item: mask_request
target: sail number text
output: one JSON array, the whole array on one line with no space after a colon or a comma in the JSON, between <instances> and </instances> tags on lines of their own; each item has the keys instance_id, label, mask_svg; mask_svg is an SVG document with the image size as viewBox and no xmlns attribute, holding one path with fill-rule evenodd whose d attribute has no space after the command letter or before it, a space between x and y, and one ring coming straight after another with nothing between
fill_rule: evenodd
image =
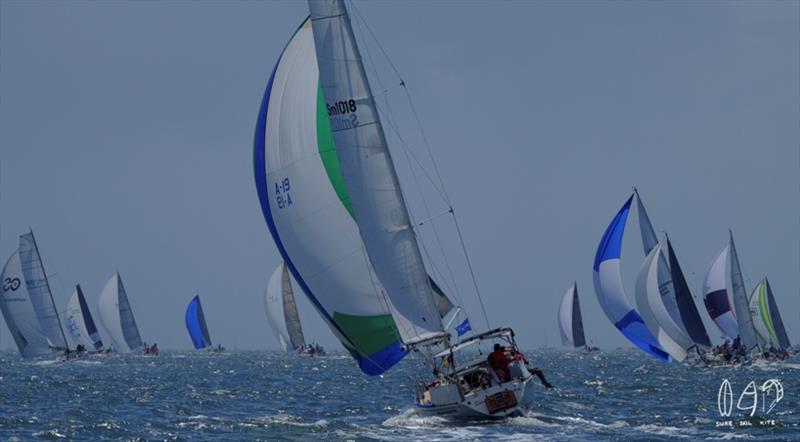
<instances>
[{"instance_id":1,"label":"sail number text","mask_svg":"<svg viewBox=\"0 0 800 442\"><path fill-rule=\"evenodd\" d=\"M359 107L354 99L337 101L332 104L326 103L327 112L330 119L331 127L332 131L337 131L347 129L351 129L359 126L358 115L355 113Z\"/></svg>"},{"instance_id":2,"label":"sail number text","mask_svg":"<svg viewBox=\"0 0 800 442\"><path fill-rule=\"evenodd\" d=\"M293 204L292 199L290 194L291 186L288 176L281 181L274 183L275 191L275 198L276 204L279 209L283 209L292 205Z\"/></svg>"}]
</instances>

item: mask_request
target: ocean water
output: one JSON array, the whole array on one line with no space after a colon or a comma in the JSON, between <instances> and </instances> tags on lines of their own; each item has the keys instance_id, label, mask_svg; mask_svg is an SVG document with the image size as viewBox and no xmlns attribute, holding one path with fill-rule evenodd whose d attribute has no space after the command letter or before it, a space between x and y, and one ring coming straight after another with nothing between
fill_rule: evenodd
<instances>
[{"instance_id":1,"label":"ocean water","mask_svg":"<svg viewBox=\"0 0 800 442\"><path fill-rule=\"evenodd\" d=\"M422 418L412 413L413 381L427 371L411 356L383 376L369 377L361 374L349 356L342 353L324 357L307 357L271 352L233 352L218 354L199 352L164 352L158 357L120 355L70 362L24 361L15 353L0 353L0 440L91 440L112 439L135 440L401 440L451 441L474 440L687 440L716 439L800 440L800 357L796 355L782 363L710 368L662 363L633 350L613 350L587 355L547 349L526 352L531 362L543 368L556 389L547 390L537 384L535 404L523 416L499 421L455 423L436 418ZM783 386L783 397L768 411L776 392L758 393L756 409L737 410L737 402L742 407L753 406L753 395L742 395L750 381L759 386L772 378ZM719 416L718 395L723 379L728 379L734 408L730 417Z\"/></svg>"}]
</instances>

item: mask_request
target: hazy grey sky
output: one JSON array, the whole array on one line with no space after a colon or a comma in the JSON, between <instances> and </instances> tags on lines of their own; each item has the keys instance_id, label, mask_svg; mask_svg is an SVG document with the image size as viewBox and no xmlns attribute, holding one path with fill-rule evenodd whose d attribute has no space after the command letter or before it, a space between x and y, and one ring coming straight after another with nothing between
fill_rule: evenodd
<instances>
[{"instance_id":1,"label":"hazy grey sky","mask_svg":"<svg viewBox=\"0 0 800 442\"><path fill-rule=\"evenodd\" d=\"M699 298L703 274L732 227L749 289L767 273L793 342L800 342L800 4L796 2L591 2L359 2L355 3L408 84L461 223L493 325L514 326L522 346L558 345L556 313L561 296L574 279L578 282L587 338L603 346L629 345L603 315L592 288L592 259L603 231L635 184L640 190L657 230L668 230L694 294ZM99 290L119 268L144 338L170 348L191 347L182 319L192 294L200 292L213 340L241 348L278 348L263 313L262 292L279 256L263 220L253 182L252 143L258 108L268 76L284 45L307 14L306 2L0 2L0 253L3 261L17 248L17 236L33 227L60 307L66 303L75 282L80 282L94 311ZM642 254L636 223L630 220L622 256L629 299ZM341 348L305 299L299 301L307 338ZM396 136L389 138L404 186L418 219L420 202ZM448 247L460 288L469 287L458 250ZM382 75L391 102L405 103L394 78ZM482 323L473 294L464 293L475 326ZM14 347L5 324L0 325L0 348ZM452 244L452 223L436 224L446 243ZM413 120L399 109L399 125L413 130ZM410 149L422 159L426 151L417 141ZM431 213L444 210L432 200Z\"/></svg>"}]
</instances>

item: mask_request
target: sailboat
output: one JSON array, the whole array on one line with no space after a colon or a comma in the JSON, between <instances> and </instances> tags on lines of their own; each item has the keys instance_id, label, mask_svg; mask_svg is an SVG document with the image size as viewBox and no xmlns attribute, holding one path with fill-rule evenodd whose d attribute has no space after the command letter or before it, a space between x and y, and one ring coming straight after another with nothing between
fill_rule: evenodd
<instances>
[{"instance_id":1,"label":"sailboat","mask_svg":"<svg viewBox=\"0 0 800 442\"><path fill-rule=\"evenodd\" d=\"M585 336L576 283L573 283L563 296L559 309L559 329L563 345L568 346L585 351L594 351L598 349L587 346Z\"/></svg>"},{"instance_id":2,"label":"sailboat","mask_svg":"<svg viewBox=\"0 0 800 442\"><path fill-rule=\"evenodd\" d=\"M19 352L23 358L52 355L56 352L68 352L68 347L66 337L62 328L38 248L32 230L30 232L19 237L19 248L11 256L5 264L2 275L2 297L0 297L0 307Z\"/></svg>"},{"instance_id":3,"label":"sailboat","mask_svg":"<svg viewBox=\"0 0 800 442\"><path fill-rule=\"evenodd\" d=\"M750 307L738 256L731 231L729 231L729 243L715 258L705 277L704 286L704 292L706 296L706 306L712 318L729 341L738 337L747 353L759 347L757 332L750 311ZM732 308L727 296L728 288L726 274L728 263L730 267Z\"/></svg>"},{"instance_id":4,"label":"sailboat","mask_svg":"<svg viewBox=\"0 0 800 442\"><path fill-rule=\"evenodd\" d=\"M412 351L425 355L435 369L436 379L419 387L416 404L423 413L453 416L502 417L519 413L531 376L521 361L514 361L515 375L511 381L499 381L488 368L484 359L463 363L455 357L461 350L484 340L501 339L516 351L513 331L507 328L491 330L452 345L443 318L455 309L451 302L444 303L426 271L350 23L343 1L312 1L308 2L312 14L299 28L285 48L268 81L257 122L254 149L256 187L267 225L289 272L340 341L368 376L383 373Z\"/></svg>"},{"instance_id":5,"label":"sailboat","mask_svg":"<svg viewBox=\"0 0 800 442\"><path fill-rule=\"evenodd\" d=\"M694 347L699 354L711 348L711 343L676 256L671 241L665 232L663 241L659 242L638 190L634 189L638 209L640 230L646 258L637 278L636 295L637 303L649 328L653 331L658 327L686 352ZM648 319L654 323L648 323Z\"/></svg>"},{"instance_id":6,"label":"sailboat","mask_svg":"<svg viewBox=\"0 0 800 442\"><path fill-rule=\"evenodd\" d=\"M187 329L195 349L209 348L211 350L220 352L224 349L220 346L214 348L208 329L199 295L195 295L188 305L185 314L185 321Z\"/></svg>"},{"instance_id":7,"label":"sailboat","mask_svg":"<svg viewBox=\"0 0 800 442\"><path fill-rule=\"evenodd\" d=\"M130 304L119 273L115 272L103 288L99 300L98 309L100 321L111 338L113 349L121 353L125 353L142 350L143 344Z\"/></svg>"},{"instance_id":8,"label":"sailboat","mask_svg":"<svg viewBox=\"0 0 800 442\"><path fill-rule=\"evenodd\" d=\"M771 347L776 347L783 350L789 349L791 345L767 277L765 276L756 286L750 296L750 302L751 314L756 325L756 329L764 343Z\"/></svg>"},{"instance_id":9,"label":"sailboat","mask_svg":"<svg viewBox=\"0 0 800 442\"><path fill-rule=\"evenodd\" d=\"M100 352L104 350L104 346L86 301L80 285L76 285L75 289L72 294L67 304L66 311L66 326L70 338L76 346L82 346L86 349L92 349L96 352Z\"/></svg>"},{"instance_id":10,"label":"sailboat","mask_svg":"<svg viewBox=\"0 0 800 442\"><path fill-rule=\"evenodd\" d=\"M294 351L301 352L306 349L306 345L291 283L288 268L285 263L282 263L273 271L264 294L264 306L269 325L280 345L284 351Z\"/></svg>"}]
</instances>

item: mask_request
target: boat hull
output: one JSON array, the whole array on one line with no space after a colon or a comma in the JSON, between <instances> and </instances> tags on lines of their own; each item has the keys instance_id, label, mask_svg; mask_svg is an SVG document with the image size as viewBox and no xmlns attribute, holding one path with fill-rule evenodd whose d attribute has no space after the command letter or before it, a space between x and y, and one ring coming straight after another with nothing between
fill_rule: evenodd
<instances>
[{"instance_id":1,"label":"boat hull","mask_svg":"<svg viewBox=\"0 0 800 442\"><path fill-rule=\"evenodd\" d=\"M499 419L522 415L522 409L533 403L533 386L531 382L532 376L525 379L518 379L498 385L494 385L488 388L472 392L464 396L462 400L440 404L417 404L417 411L420 416L437 416L452 419ZM510 402L502 403L502 398L507 396L512 393L514 400L513 406ZM492 398L501 398L501 402L493 401Z\"/></svg>"}]
</instances>

